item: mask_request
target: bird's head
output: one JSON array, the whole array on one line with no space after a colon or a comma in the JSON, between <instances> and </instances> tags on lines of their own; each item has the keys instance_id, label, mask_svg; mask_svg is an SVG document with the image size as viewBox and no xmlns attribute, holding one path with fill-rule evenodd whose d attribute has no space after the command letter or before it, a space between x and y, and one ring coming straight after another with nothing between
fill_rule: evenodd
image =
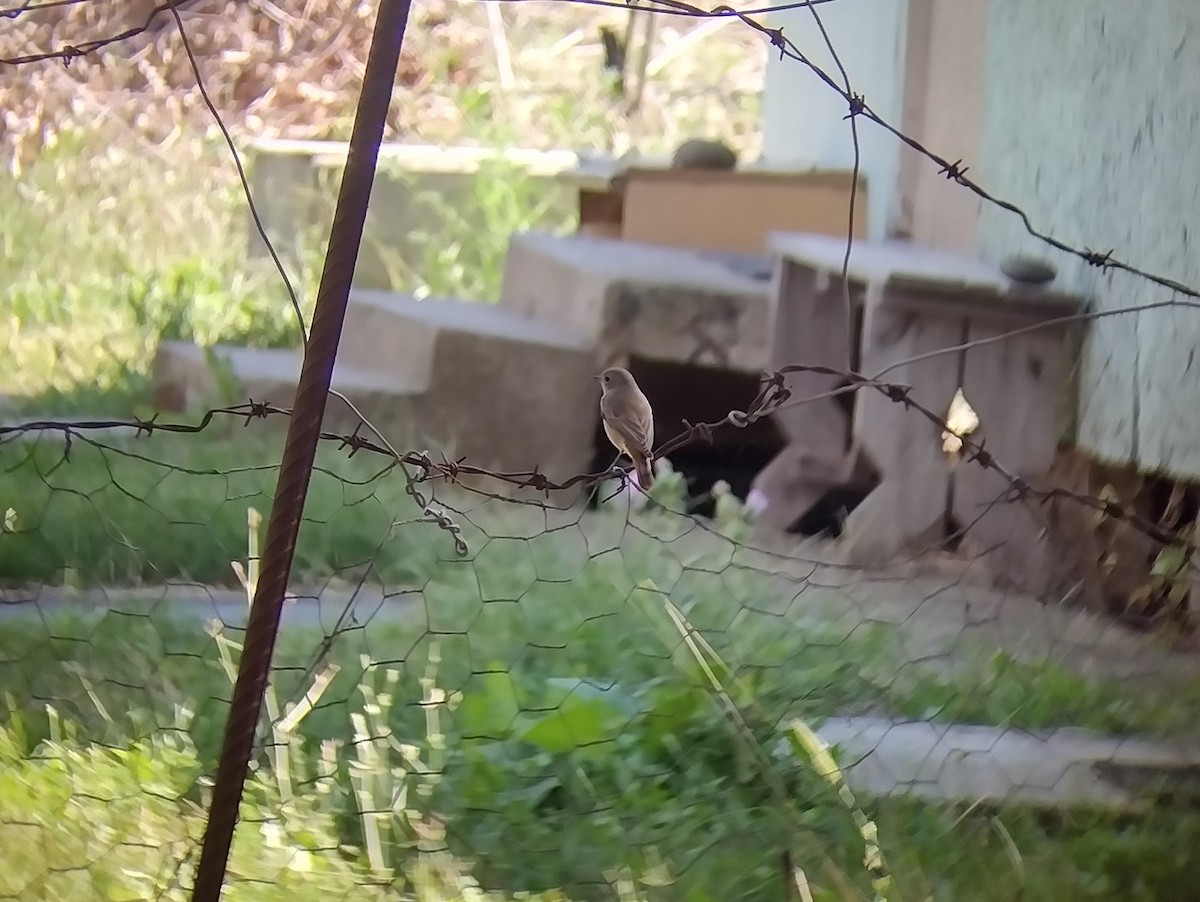
<instances>
[{"instance_id":1,"label":"bird's head","mask_svg":"<svg viewBox=\"0 0 1200 902\"><path fill-rule=\"evenodd\" d=\"M604 391L625 387L637 386L633 376L626 369L619 367L609 367L595 377L601 384Z\"/></svg>"}]
</instances>

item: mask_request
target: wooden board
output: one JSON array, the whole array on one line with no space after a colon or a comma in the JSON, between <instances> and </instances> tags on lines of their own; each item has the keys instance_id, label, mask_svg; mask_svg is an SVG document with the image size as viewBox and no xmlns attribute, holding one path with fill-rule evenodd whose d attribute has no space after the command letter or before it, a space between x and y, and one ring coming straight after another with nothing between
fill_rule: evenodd
<instances>
[{"instance_id":1,"label":"wooden board","mask_svg":"<svg viewBox=\"0 0 1200 902\"><path fill-rule=\"evenodd\" d=\"M855 411L855 435L881 472L882 483L848 517L843 542L849 559L862 565L879 564L942 535L951 473L942 445L941 426L870 388L859 391ZM959 385L957 355L947 354L912 362L903 362L918 356L961 344L964 328L962 321L924 318L892 311L869 301L864 325L863 348L863 370L869 373L895 366L887 380L911 386L911 400L944 417Z\"/></svg>"},{"instance_id":2,"label":"wooden board","mask_svg":"<svg viewBox=\"0 0 1200 902\"><path fill-rule=\"evenodd\" d=\"M1066 339L1062 329L1049 329L970 348L965 355L962 393L980 420L971 440L982 444L1008 472L1038 486L1052 468L1058 443L1060 402L1064 379L1064 350ZM954 514L971 542L972 550L985 556L986 565L1005 583L1040 596L1057 581L1058 569L1053 544L1046 539L1046 507L1037 500L1010 497L1011 482L1001 474L968 460L958 464L954 474ZM972 323L968 337L972 341L987 340L1006 333L1003 326Z\"/></svg>"},{"instance_id":3,"label":"wooden board","mask_svg":"<svg viewBox=\"0 0 1200 902\"><path fill-rule=\"evenodd\" d=\"M852 180L850 172L779 173L775 172L629 169L622 178L624 201L622 232L623 239L703 250L766 254L769 234L779 230L813 232L845 237L848 229ZM865 237L867 188L861 177L855 199L855 238Z\"/></svg>"}]
</instances>

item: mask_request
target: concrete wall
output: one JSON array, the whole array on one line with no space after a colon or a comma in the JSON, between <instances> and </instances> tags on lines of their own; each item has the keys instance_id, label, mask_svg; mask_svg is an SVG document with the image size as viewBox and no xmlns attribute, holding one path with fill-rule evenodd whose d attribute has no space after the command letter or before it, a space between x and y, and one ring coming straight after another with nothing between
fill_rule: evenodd
<instances>
[{"instance_id":1,"label":"concrete wall","mask_svg":"<svg viewBox=\"0 0 1200 902\"><path fill-rule=\"evenodd\" d=\"M973 168L979 159L988 0L908 0L906 50L904 57L903 103L899 125L903 133L951 162L960 159ZM955 252L972 253L977 249L980 201L970 192L947 180L933 161L902 143L900 151L897 211L897 232L922 245Z\"/></svg>"},{"instance_id":2,"label":"concrete wall","mask_svg":"<svg viewBox=\"0 0 1200 902\"><path fill-rule=\"evenodd\" d=\"M542 214L539 226L573 221L577 208L577 189L564 175L579 164L574 152L510 149L503 154L506 164L530 177L528 182L498 195L496 178L481 182L480 169L495 157L489 149L395 144L381 146L379 163L353 283L355 288L406 291L417 290L431 248L441 249L439 242L467 244L482 203L490 200L492 221L479 224L494 229L526 228L524 209L536 207ZM262 222L275 248L295 273L299 268L301 248L327 238L347 149L344 143L264 139L253 142L247 152L252 192ZM267 252L254 227L248 226L249 256L263 256ZM504 247L508 234L486 243ZM474 258L461 261L465 266L480 265ZM496 298L468 298L491 301Z\"/></svg>"},{"instance_id":3,"label":"concrete wall","mask_svg":"<svg viewBox=\"0 0 1200 902\"><path fill-rule=\"evenodd\" d=\"M1198 0L993 0L987 13L980 159L972 167L984 187L1026 209L1035 227L1074 245L1115 251L1121 260L1195 286L1200 284L1200 257L1194 244L1200 231L1200 8ZM1200 309L1174 309L1098 319L1091 325L1079 376L1081 386L1079 444L1090 453L1114 463L1133 462L1145 470L1160 469L1179 477L1200 477ZM1066 255L1057 255L1027 235L1016 216L985 206L979 220L980 246L991 256L1021 249L1051 254L1059 262L1062 281L1091 291L1099 311L1171 299L1171 293L1134 277L1097 271Z\"/></svg>"},{"instance_id":4,"label":"concrete wall","mask_svg":"<svg viewBox=\"0 0 1200 902\"><path fill-rule=\"evenodd\" d=\"M763 97L763 165L774 168L850 169L855 161L846 103L803 64L768 50ZM844 0L815 7L848 75L852 91L863 96L874 111L889 122L899 122L901 104L905 22L908 0ZM867 237L883 238L892 226L897 206L897 178L899 163L899 141L871 123L859 120L860 171L865 175L869 191ZM770 27L780 27L801 52L841 84L840 74L808 7L777 12L767 19Z\"/></svg>"}]
</instances>

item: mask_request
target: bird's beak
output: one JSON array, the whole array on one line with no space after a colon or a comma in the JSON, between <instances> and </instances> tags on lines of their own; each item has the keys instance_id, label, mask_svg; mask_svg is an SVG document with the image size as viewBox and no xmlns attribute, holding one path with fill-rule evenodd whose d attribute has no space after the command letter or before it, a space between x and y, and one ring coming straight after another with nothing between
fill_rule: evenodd
<instances>
[{"instance_id":1,"label":"bird's beak","mask_svg":"<svg viewBox=\"0 0 1200 902\"><path fill-rule=\"evenodd\" d=\"M595 374L592 379L599 380L602 378L602 374Z\"/></svg>"}]
</instances>

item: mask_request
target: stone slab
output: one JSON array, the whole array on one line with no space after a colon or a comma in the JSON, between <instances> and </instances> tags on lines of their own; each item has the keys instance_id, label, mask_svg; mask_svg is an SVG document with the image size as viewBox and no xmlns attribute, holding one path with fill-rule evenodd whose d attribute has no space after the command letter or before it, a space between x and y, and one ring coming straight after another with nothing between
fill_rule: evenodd
<instances>
[{"instance_id":1,"label":"stone slab","mask_svg":"<svg viewBox=\"0 0 1200 902\"><path fill-rule=\"evenodd\" d=\"M446 242L461 239L460 228L451 212L478 207L481 167L490 161L502 161L535 180L539 198L548 204L547 221L560 221L572 213L576 204L575 192L558 177L578 164L578 157L571 151L544 151L514 148L503 151L474 147L444 147L403 144L383 144L379 149L379 165L353 279L355 287L384 289L413 288L413 266L419 271L433 247L423 236L442 236ZM347 152L346 142L262 139L253 141L248 148L249 173L262 222L278 253L295 266L302 266L316 236L327 233ZM248 251L251 257L265 256L266 249L250 221Z\"/></svg>"},{"instance_id":2,"label":"stone slab","mask_svg":"<svg viewBox=\"0 0 1200 902\"><path fill-rule=\"evenodd\" d=\"M371 291L354 291L348 311L338 356L354 366L395 380L411 400L412 440L437 456L464 457L475 466L512 472L541 468L552 480L561 481L590 469L597 423L598 390L592 377L598 369L589 345L579 336L495 305L440 298L415 299L410 295Z\"/></svg>"},{"instance_id":3,"label":"stone slab","mask_svg":"<svg viewBox=\"0 0 1200 902\"><path fill-rule=\"evenodd\" d=\"M1043 319L1072 315L1082 310L1082 301L1077 295L1047 288L1024 285L1008 278L999 267L978 258L937 250L895 239L879 241L854 241L847 270L851 282L897 293L897 302L908 294L921 294L927 303L986 298L1003 311L1026 318ZM840 279L846 248L846 239L815 233L774 232L769 239L770 252L779 261L798 265Z\"/></svg>"},{"instance_id":4,"label":"stone slab","mask_svg":"<svg viewBox=\"0 0 1200 902\"><path fill-rule=\"evenodd\" d=\"M934 801L1004 803L1137 809L1142 801L1135 784L1156 773L1168 778L1174 773L1200 767L1200 751L1129 737L1116 737L1070 728L1035 733L1022 730L868 717L830 718L815 732L828 744L840 747L839 763L852 790L877 795L912 795Z\"/></svg>"},{"instance_id":5,"label":"stone slab","mask_svg":"<svg viewBox=\"0 0 1200 902\"><path fill-rule=\"evenodd\" d=\"M490 305L431 299L417 301L408 296L377 292L354 292L348 312L333 383L398 449L427 451L433 458L464 459L476 467L507 472L539 470L556 482L590 471L599 409L595 356L577 336L560 333L553 327ZM154 366L155 402L160 409L183 412L232 402L217 391L220 383L203 351L191 343L162 342ZM285 407L292 405L301 362L299 352L222 347L213 350L229 365L241 403L250 398ZM325 430L343 433L353 430L359 421L341 400L332 397L326 410Z\"/></svg>"},{"instance_id":6,"label":"stone slab","mask_svg":"<svg viewBox=\"0 0 1200 902\"><path fill-rule=\"evenodd\" d=\"M358 369L377 373L392 380L407 393L429 389L434 374L436 339L441 332L469 333L483 338L553 350L585 353L589 347L579 337L548 324L486 303L476 303L444 298L417 299L410 294L371 290L356 290L351 293L339 346L339 359Z\"/></svg>"},{"instance_id":7,"label":"stone slab","mask_svg":"<svg viewBox=\"0 0 1200 902\"><path fill-rule=\"evenodd\" d=\"M558 236L528 231L512 236L507 254L500 303L504 309L551 324L594 345L599 365L621 364L634 356L650 360L759 373L769 362L772 334L770 283L754 271L761 268L743 256L734 261L721 254L629 242L588 235Z\"/></svg>"},{"instance_id":8,"label":"stone slab","mask_svg":"<svg viewBox=\"0 0 1200 902\"><path fill-rule=\"evenodd\" d=\"M464 456L474 465L502 471L529 471L536 467L556 482L590 471L598 419L599 386L592 377L597 373L593 355L576 345L554 343L496 331L477 331L467 323L447 324L438 324L429 389L414 398L414 421L435 441L434 447L453 458Z\"/></svg>"},{"instance_id":9,"label":"stone slab","mask_svg":"<svg viewBox=\"0 0 1200 902\"><path fill-rule=\"evenodd\" d=\"M214 345L213 354L224 362L232 382L223 386L203 349L187 341L162 341L158 349L152 369L153 403L156 409L167 412L196 414L210 408L255 401L286 409L293 406L301 365L300 353L285 349L261 349ZM351 400L358 410L394 444L407 446L411 437L407 430L412 421L410 398L405 388L384 375L358 369L343 360L335 365L331 387ZM326 406L323 430L347 435L359 425L359 417L340 399L331 395Z\"/></svg>"},{"instance_id":10,"label":"stone slab","mask_svg":"<svg viewBox=\"0 0 1200 902\"><path fill-rule=\"evenodd\" d=\"M155 407L175 412L192 411L215 404L242 403L249 398L286 407L293 403L302 361L301 353L289 349L263 349L218 344L211 349L214 356L221 360L235 378L240 393L237 399L222 398L219 377L210 364L204 349L191 342L164 339L159 345L152 368ZM384 375L357 368L347 362L338 361L334 369L332 388L347 392L395 393L404 389Z\"/></svg>"}]
</instances>

